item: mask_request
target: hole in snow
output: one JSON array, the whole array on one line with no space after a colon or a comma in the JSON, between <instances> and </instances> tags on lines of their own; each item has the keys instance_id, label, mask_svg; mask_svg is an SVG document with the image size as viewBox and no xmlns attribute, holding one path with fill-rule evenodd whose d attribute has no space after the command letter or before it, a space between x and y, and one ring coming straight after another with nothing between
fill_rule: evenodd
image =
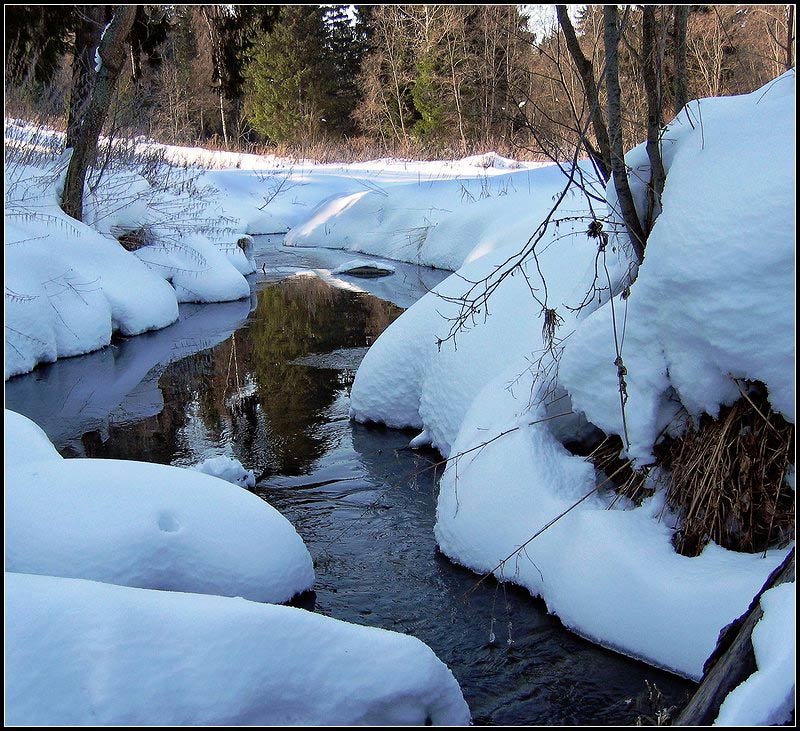
<instances>
[{"instance_id":1,"label":"hole in snow","mask_svg":"<svg viewBox=\"0 0 800 731\"><path fill-rule=\"evenodd\" d=\"M158 522L159 529L164 532L177 532L182 527L176 516L173 513L165 512L160 515Z\"/></svg>"}]
</instances>

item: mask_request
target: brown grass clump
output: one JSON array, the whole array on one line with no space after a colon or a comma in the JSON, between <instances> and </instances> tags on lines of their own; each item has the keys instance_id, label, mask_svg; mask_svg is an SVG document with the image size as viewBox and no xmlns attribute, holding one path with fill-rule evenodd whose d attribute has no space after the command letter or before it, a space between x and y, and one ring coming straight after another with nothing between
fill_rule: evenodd
<instances>
[{"instance_id":1,"label":"brown grass clump","mask_svg":"<svg viewBox=\"0 0 800 731\"><path fill-rule=\"evenodd\" d=\"M123 232L116 237L118 241L128 252L133 252L145 246L149 243L150 236L145 227Z\"/></svg>"},{"instance_id":2,"label":"brown grass clump","mask_svg":"<svg viewBox=\"0 0 800 731\"><path fill-rule=\"evenodd\" d=\"M596 469L608 475L614 475L611 481L616 496L609 507L614 507L620 498L626 498L635 504L640 505L645 498L652 496L653 490L647 483L648 468L636 469L626 460L621 457L623 445L621 438L615 435L606 438L585 458L593 463Z\"/></svg>"},{"instance_id":3,"label":"brown grass clump","mask_svg":"<svg viewBox=\"0 0 800 731\"><path fill-rule=\"evenodd\" d=\"M785 477L794 459L795 427L771 410L764 385L754 384L746 390L740 386L742 397L734 405L722 409L718 419L703 415L698 425L690 423L681 437L664 441L656 450L659 463L671 472L667 497L668 506L678 514L679 524L673 539L676 550L683 555L697 556L710 540L730 550L750 552L765 551L768 547L784 544L793 537L795 510L794 491L786 484Z\"/></svg>"}]
</instances>

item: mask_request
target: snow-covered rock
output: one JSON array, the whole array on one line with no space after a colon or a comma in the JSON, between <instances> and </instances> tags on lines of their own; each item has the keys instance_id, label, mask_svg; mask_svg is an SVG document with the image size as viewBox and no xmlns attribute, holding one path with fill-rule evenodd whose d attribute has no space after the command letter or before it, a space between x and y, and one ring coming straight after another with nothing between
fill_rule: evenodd
<instances>
[{"instance_id":1,"label":"snow-covered rock","mask_svg":"<svg viewBox=\"0 0 800 731\"><path fill-rule=\"evenodd\" d=\"M383 262L377 262L373 260L359 259L353 259L343 263L331 271L331 274L349 274L357 276L385 276L395 272L395 268L390 264Z\"/></svg>"},{"instance_id":2,"label":"snow-covered rock","mask_svg":"<svg viewBox=\"0 0 800 731\"><path fill-rule=\"evenodd\" d=\"M412 637L379 629L357 626L295 608L255 603L241 599L129 588L77 579L6 573L6 685L5 706L7 723L30 725L344 725L469 724L469 711L454 676L424 643Z\"/></svg>"},{"instance_id":3,"label":"snow-covered rock","mask_svg":"<svg viewBox=\"0 0 800 731\"><path fill-rule=\"evenodd\" d=\"M255 473L251 470L246 470L239 460L225 455L211 458L205 460L201 463L192 467L196 471L213 476L245 488L251 488L255 486L256 482Z\"/></svg>"}]
</instances>

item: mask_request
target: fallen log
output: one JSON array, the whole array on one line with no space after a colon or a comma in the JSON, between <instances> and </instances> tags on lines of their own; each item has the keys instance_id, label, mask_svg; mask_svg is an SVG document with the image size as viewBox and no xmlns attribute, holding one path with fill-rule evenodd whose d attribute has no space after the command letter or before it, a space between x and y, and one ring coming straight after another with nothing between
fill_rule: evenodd
<instances>
[{"instance_id":1,"label":"fallen log","mask_svg":"<svg viewBox=\"0 0 800 731\"><path fill-rule=\"evenodd\" d=\"M753 630L763 615L759 599L769 589L782 583L795 581L795 552L793 548L779 567L775 569L754 598L745 613L724 628L720 633L715 650L705 663L703 678L695 694L673 723L678 726L711 725L717 718L721 705L729 693L757 670L755 655L751 636Z\"/></svg>"}]
</instances>

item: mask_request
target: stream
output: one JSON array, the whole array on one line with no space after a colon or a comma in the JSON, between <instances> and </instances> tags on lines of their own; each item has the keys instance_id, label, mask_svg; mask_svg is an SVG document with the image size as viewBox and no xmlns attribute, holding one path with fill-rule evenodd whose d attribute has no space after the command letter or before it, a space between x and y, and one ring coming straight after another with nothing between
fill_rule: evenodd
<instances>
[{"instance_id":1,"label":"stream","mask_svg":"<svg viewBox=\"0 0 800 731\"><path fill-rule=\"evenodd\" d=\"M226 452L257 473L256 493L283 513L296 526L315 560L316 589L295 601L299 606L344 620L408 633L426 642L451 669L461 685L476 724L539 725L631 724L654 712L647 695L663 694L656 706L683 705L695 684L591 644L568 631L526 592L488 579L476 588L478 576L453 564L438 552L434 538L438 455L406 449L413 433L360 425L348 420L349 393L359 362L375 339L405 309L448 273L394 262L394 276L370 280L331 275L332 269L354 256L340 251L282 248L279 237L256 237L259 272L252 279L251 300L215 305L182 305L180 321L163 330L117 341L102 351L50 364L6 382L6 406L38 422L63 455L131 459L186 466Z\"/></svg>"}]
</instances>

